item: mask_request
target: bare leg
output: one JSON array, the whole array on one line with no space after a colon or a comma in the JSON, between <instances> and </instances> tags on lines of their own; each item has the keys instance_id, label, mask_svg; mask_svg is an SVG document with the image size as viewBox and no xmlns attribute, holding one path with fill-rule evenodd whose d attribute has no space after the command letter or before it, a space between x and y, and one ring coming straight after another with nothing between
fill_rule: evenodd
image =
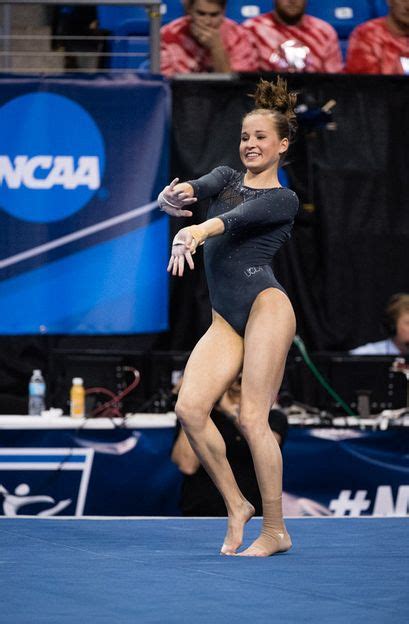
<instances>
[{"instance_id":1,"label":"bare leg","mask_svg":"<svg viewBox=\"0 0 409 624\"><path fill-rule=\"evenodd\" d=\"M171 459L178 467L181 472L187 475L193 475L198 469L200 465L199 459L191 446L184 430L181 429L175 442L173 448L171 455Z\"/></svg>"},{"instance_id":2,"label":"bare leg","mask_svg":"<svg viewBox=\"0 0 409 624\"><path fill-rule=\"evenodd\" d=\"M245 352L243 368L240 426L248 442L252 454L263 506L263 524L261 534L249 548L238 554L246 556L267 556L287 550L291 547L291 540L283 523L281 498L282 492L282 461L281 452L275 437L268 424L268 416L271 405L279 390L284 370L286 357L295 332L295 318L289 299L278 289L269 289L259 294L253 305L246 329L245 340Z\"/></svg>"},{"instance_id":3,"label":"bare leg","mask_svg":"<svg viewBox=\"0 0 409 624\"><path fill-rule=\"evenodd\" d=\"M216 402L236 378L242 367L243 355L243 340L222 317L216 314L210 328L197 344L188 361L175 410L192 447L223 497L228 511L228 530L221 550L222 554L233 554L242 543L243 527L254 513L254 508L245 498L239 489L226 456L226 448L223 438L209 416L211 410Z\"/></svg>"}]
</instances>

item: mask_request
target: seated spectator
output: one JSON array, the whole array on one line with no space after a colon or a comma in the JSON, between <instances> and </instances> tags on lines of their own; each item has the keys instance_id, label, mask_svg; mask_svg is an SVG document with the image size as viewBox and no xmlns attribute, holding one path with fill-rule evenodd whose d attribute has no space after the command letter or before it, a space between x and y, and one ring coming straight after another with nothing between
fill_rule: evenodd
<instances>
[{"instance_id":1,"label":"seated spectator","mask_svg":"<svg viewBox=\"0 0 409 624\"><path fill-rule=\"evenodd\" d=\"M245 21L244 26L250 30L254 36L259 56L259 70L281 72L315 72L334 73L341 72L343 68L341 49L336 31L330 24L318 18L305 14L307 0L275 0L275 10Z\"/></svg>"},{"instance_id":2,"label":"seated spectator","mask_svg":"<svg viewBox=\"0 0 409 624\"><path fill-rule=\"evenodd\" d=\"M388 339L366 344L353 349L349 353L353 355L405 355L409 354L409 294L403 293L393 294L387 305L385 312L386 325L390 335Z\"/></svg>"},{"instance_id":3,"label":"seated spectator","mask_svg":"<svg viewBox=\"0 0 409 624\"><path fill-rule=\"evenodd\" d=\"M219 401L212 412L211 417L225 440L227 455L240 488L243 493L252 503L256 510L256 515L262 515L262 506L252 459L247 443L237 427L240 403L240 383L238 379ZM180 428L172 453L172 459L185 475L182 490L181 508L184 515L189 516L226 516L226 509L223 499L197 458L183 430ZM288 426L286 414L278 409L271 409L269 419L269 424L281 448L287 433Z\"/></svg>"},{"instance_id":4,"label":"seated spectator","mask_svg":"<svg viewBox=\"0 0 409 624\"><path fill-rule=\"evenodd\" d=\"M349 40L346 63L346 69L347 73L366 74L409 74L409 0L388 0L389 11L387 16L370 20L356 27L352 33Z\"/></svg>"},{"instance_id":5,"label":"seated spectator","mask_svg":"<svg viewBox=\"0 0 409 624\"><path fill-rule=\"evenodd\" d=\"M185 0L187 15L177 19L161 28L161 73L167 76L172 76L179 73L217 72L221 73L255 71L257 67L257 54L250 33L240 25L225 17L226 0Z\"/></svg>"}]
</instances>

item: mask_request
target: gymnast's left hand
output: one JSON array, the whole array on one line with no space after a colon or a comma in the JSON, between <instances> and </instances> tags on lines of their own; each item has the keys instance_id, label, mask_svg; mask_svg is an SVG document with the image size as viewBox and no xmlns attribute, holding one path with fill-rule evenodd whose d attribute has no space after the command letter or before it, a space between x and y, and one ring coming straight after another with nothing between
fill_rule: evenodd
<instances>
[{"instance_id":1,"label":"gymnast's left hand","mask_svg":"<svg viewBox=\"0 0 409 624\"><path fill-rule=\"evenodd\" d=\"M198 244L198 241L194 238L190 228L186 227L181 229L173 239L171 255L167 269L167 271L172 273L173 276L183 276L185 264L186 261L190 269L194 270L194 264L192 256L195 252Z\"/></svg>"}]
</instances>

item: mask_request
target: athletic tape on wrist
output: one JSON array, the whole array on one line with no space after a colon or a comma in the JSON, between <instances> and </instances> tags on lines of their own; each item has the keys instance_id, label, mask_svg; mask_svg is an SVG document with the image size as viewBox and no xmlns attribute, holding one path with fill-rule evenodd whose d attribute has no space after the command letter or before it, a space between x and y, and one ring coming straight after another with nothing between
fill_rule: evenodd
<instances>
[{"instance_id":1,"label":"athletic tape on wrist","mask_svg":"<svg viewBox=\"0 0 409 624\"><path fill-rule=\"evenodd\" d=\"M181 206L180 206L173 204L166 199L165 199L163 195L163 190L158 196L157 200L161 210L163 210L163 205L165 204L169 206L177 209L181 209Z\"/></svg>"}]
</instances>

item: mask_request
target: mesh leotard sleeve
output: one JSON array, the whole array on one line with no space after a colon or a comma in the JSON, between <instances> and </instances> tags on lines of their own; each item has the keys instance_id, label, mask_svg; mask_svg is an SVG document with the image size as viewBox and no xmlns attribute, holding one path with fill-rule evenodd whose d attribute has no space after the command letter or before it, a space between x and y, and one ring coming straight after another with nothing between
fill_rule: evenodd
<instances>
[{"instance_id":1,"label":"mesh leotard sleeve","mask_svg":"<svg viewBox=\"0 0 409 624\"><path fill-rule=\"evenodd\" d=\"M229 182L234 174L234 170L227 166L219 166L211 171L211 172L195 180L189 180L188 183L193 187L195 196L199 201L218 194Z\"/></svg>"},{"instance_id":2,"label":"mesh leotard sleeve","mask_svg":"<svg viewBox=\"0 0 409 624\"><path fill-rule=\"evenodd\" d=\"M298 210L298 199L295 193L288 189L283 188L281 189L275 189L274 196L270 193L245 202L237 206L231 210L218 216L223 222L225 226L225 232L234 232L246 228L267 226L281 223L292 222Z\"/></svg>"}]
</instances>

